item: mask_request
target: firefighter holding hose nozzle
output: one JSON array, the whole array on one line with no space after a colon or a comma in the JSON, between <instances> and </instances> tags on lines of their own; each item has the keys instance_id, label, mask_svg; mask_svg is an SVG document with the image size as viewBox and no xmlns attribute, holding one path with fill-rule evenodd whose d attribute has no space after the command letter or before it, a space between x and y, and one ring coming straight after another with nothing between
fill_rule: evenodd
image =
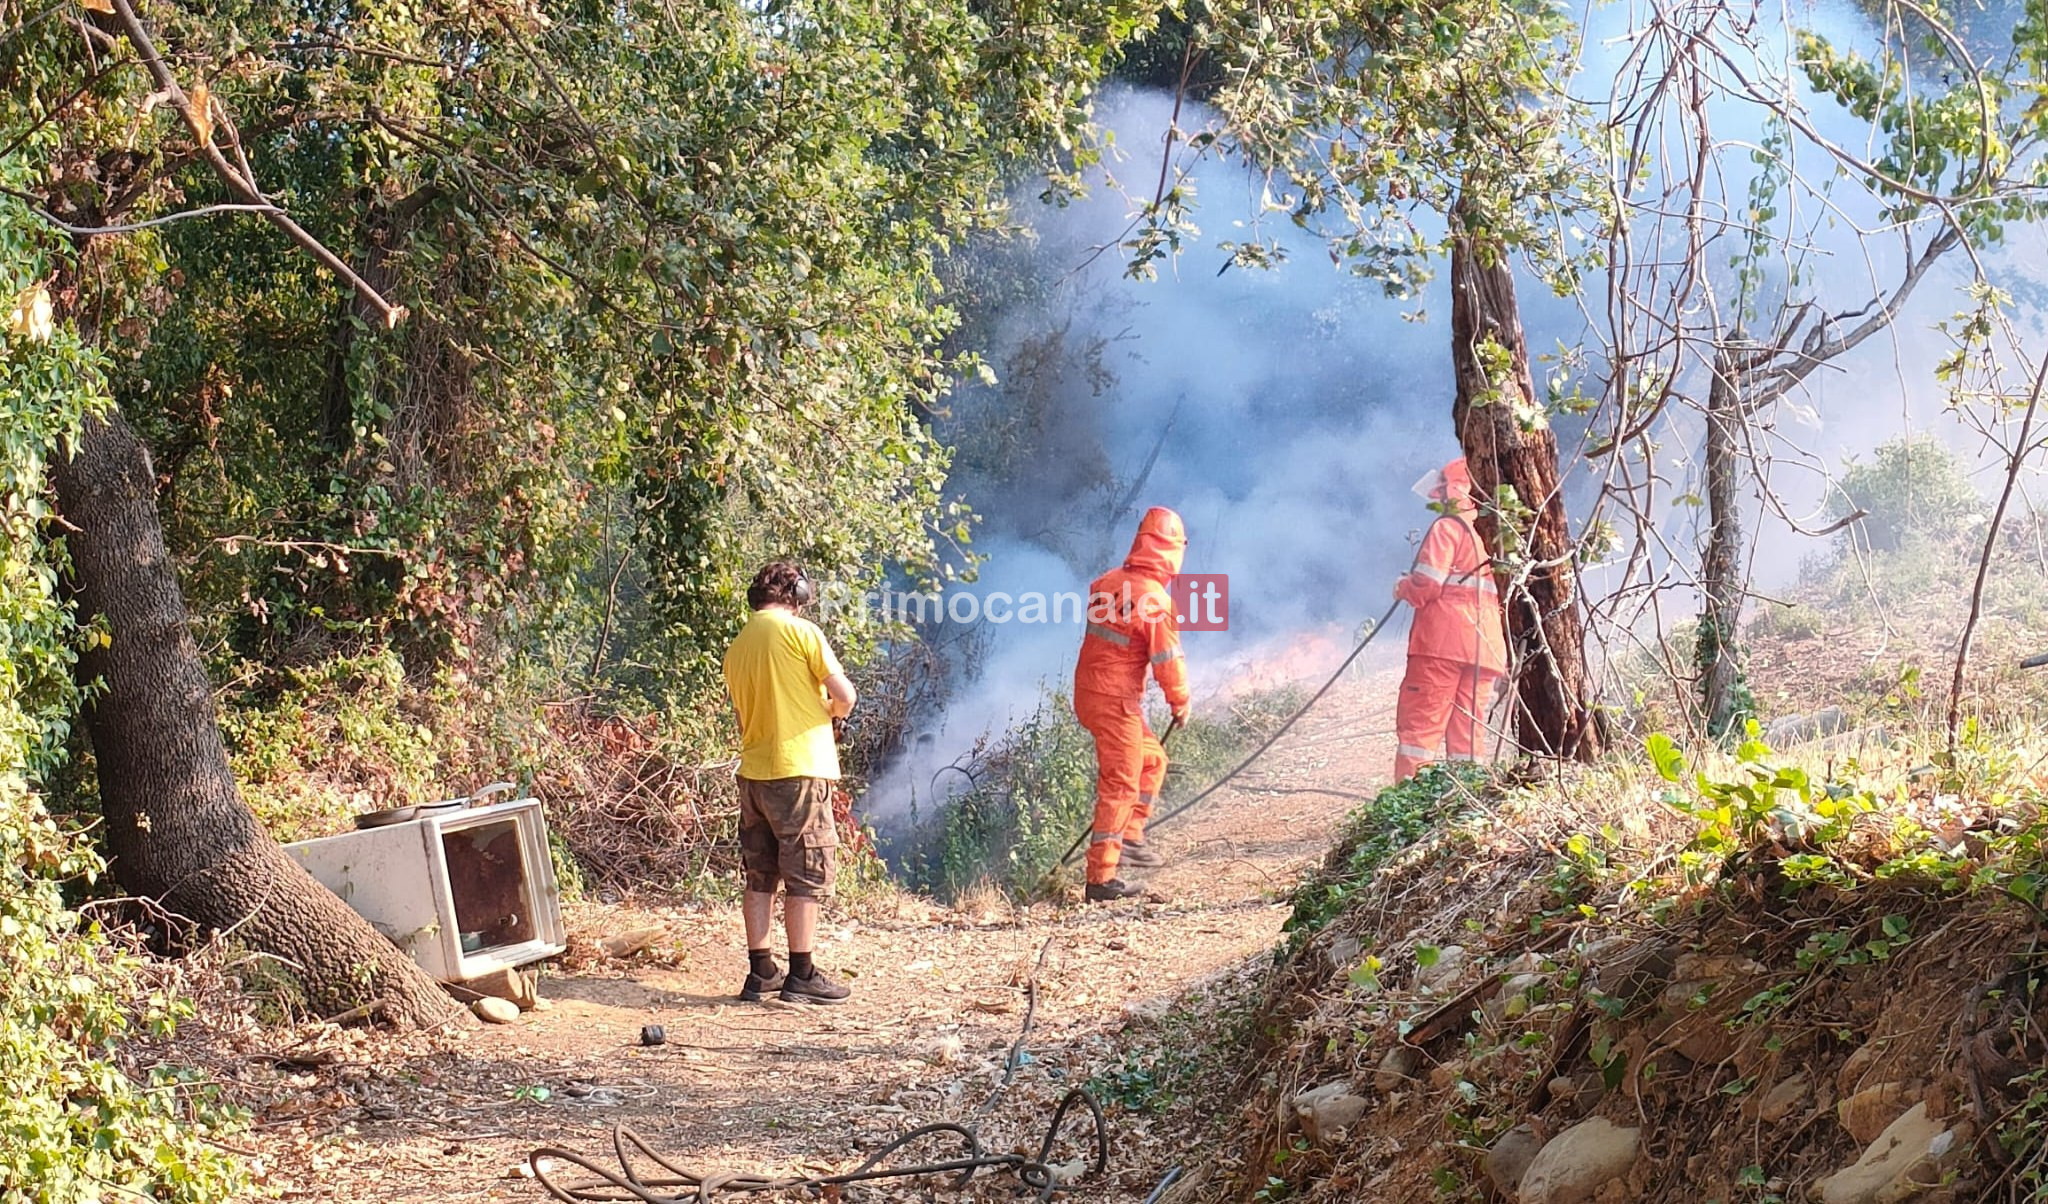
<instances>
[{"instance_id":1,"label":"firefighter holding hose nozzle","mask_svg":"<svg viewBox=\"0 0 2048 1204\"><path fill-rule=\"evenodd\" d=\"M1451 761L1476 761L1481 750L1481 730L1487 706L1507 666L1501 607L1490 559L1473 522L1477 513L1467 461L1462 457L1425 476L1413 488L1440 514L1425 534L1414 568L1395 583L1394 596L1415 608L1404 677L1396 709L1396 780L1406 780L1446 750Z\"/></svg>"},{"instance_id":2,"label":"firefighter holding hose nozzle","mask_svg":"<svg viewBox=\"0 0 2048 1204\"><path fill-rule=\"evenodd\" d=\"M1145 840L1145 827L1168 766L1164 746L1147 726L1143 712L1146 673L1156 679L1179 727L1189 715L1190 693L1169 586L1181 567L1186 540L1182 519L1171 509L1155 507L1145 513L1124 564L1092 582L1085 631L1075 671L1073 703L1078 720L1094 739L1098 766L1096 805L1086 853L1086 901L1103 902L1140 896L1145 891L1118 878L1120 864L1149 869L1163 863Z\"/></svg>"}]
</instances>

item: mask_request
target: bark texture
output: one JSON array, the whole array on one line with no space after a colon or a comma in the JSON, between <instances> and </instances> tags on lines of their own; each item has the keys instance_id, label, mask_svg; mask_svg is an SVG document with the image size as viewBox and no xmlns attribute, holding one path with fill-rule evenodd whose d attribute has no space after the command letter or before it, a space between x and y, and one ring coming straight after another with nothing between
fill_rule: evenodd
<instances>
[{"instance_id":1,"label":"bark texture","mask_svg":"<svg viewBox=\"0 0 2048 1204\"><path fill-rule=\"evenodd\" d=\"M1480 502L1479 532L1497 561L1534 567L1504 574L1502 582L1513 677L1512 734L1521 750L1538 755L1590 760L1604 748L1603 732L1593 706L1572 542L1560 485L1557 444L1534 388L1512 275L1501 251L1468 234L1455 238L1451 258L1453 360L1456 384L1454 420ZM1510 485L1529 515L1505 514L1496 501L1501 484Z\"/></svg>"},{"instance_id":2,"label":"bark texture","mask_svg":"<svg viewBox=\"0 0 2048 1204\"><path fill-rule=\"evenodd\" d=\"M284 961L303 985L311 1008L327 1016L361 1007L402 1026L447 1020L455 1005L431 978L289 857L244 804L230 770L208 682L164 542L157 507L155 474L145 447L118 413L89 421L72 457L57 457L52 473L63 517L74 529L66 536L81 619L100 618L112 640L83 659L82 676L102 683L85 716L96 756L106 835L114 873L125 890L154 899L208 931L230 931L240 944Z\"/></svg>"},{"instance_id":3,"label":"bark texture","mask_svg":"<svg viewBox=\"0 0 2048 1204\"><path fill-rule=\"evenodd\" d=\"M1709 533L1702 555L1703 610L1695 658L1700 674L1700 696L1708 731L1718 737L1746 715L1750 705L1744 691L1739 634L1745 587L1740 568L1743 537L1741 511L1736 497L1744 398L1736 356L1728 343L1718 347L1708 398L1704 455Z\"/></svg>"}]
</instances>

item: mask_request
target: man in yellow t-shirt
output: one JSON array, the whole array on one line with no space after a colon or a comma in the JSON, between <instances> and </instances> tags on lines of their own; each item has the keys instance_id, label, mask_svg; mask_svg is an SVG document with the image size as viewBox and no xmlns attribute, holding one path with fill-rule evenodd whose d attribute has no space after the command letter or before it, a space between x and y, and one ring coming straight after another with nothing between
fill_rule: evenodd
<instances>
[{"instance_id":1,"label":"man in yellow t-shirt","mask_svg":"<svg viewBox=\"0 0 2048 1204\"><path fill-rule=\"evenodd\" d=\"M832 723L850 713L857 695L820 629L799 612L813 600L814 588L795 562L777 561L760 568L747 592L753 616L727 650L723 662L724 677L738 717L742 749L738 777L741 846L745 880L743 912L751 966L739 998L754 1002L775 991L785 1003L835 1004L850 999L850 989L816 970L812 955L820 899L832 895L838 841L831 796L840 773ZM773 905L777 884L782 885L789 965L786 975L775 963L770 947Z\"/></svg>"}]
</instances>

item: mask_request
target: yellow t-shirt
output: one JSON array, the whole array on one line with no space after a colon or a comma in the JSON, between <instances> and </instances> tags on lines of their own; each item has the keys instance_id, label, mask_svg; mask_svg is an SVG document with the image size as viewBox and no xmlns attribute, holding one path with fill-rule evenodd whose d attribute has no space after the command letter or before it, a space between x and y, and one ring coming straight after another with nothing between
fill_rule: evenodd
<instances>
[{"instance_id":1,"label":"yellow t-shirt","mask_svg":"<svg viewBox=\"0 0 2048 1204\"><path fill-rule=\"evenodd\" d=\"M742 750L739 777L762 781L793 777L839 779L840 771L823 682L843 669L817 625L785 609L757 609L726 652L723 662L724 677L739 718Z\"/></svg>"}]
</instances>

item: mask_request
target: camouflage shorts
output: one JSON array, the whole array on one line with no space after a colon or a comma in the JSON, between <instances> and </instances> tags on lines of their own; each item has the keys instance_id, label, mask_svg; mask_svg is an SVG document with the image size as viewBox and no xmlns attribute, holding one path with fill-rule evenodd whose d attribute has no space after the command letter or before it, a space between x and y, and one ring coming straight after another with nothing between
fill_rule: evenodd
<instances>
[{"instance_id":1,"label":"camouflage shorts","mask_svg":"<svg viewBox=\"0 0 2048 1204\"><path fill-rule=\"evenodd\" d=\"M824 778L797 777L769 780L738 779L740 802L739 836L747 891L771 894L781 882L789 895L799 897L830 897L834 890L838 836L833 814L832 793L835 782Z\"/></svg>"}]
</instances>

